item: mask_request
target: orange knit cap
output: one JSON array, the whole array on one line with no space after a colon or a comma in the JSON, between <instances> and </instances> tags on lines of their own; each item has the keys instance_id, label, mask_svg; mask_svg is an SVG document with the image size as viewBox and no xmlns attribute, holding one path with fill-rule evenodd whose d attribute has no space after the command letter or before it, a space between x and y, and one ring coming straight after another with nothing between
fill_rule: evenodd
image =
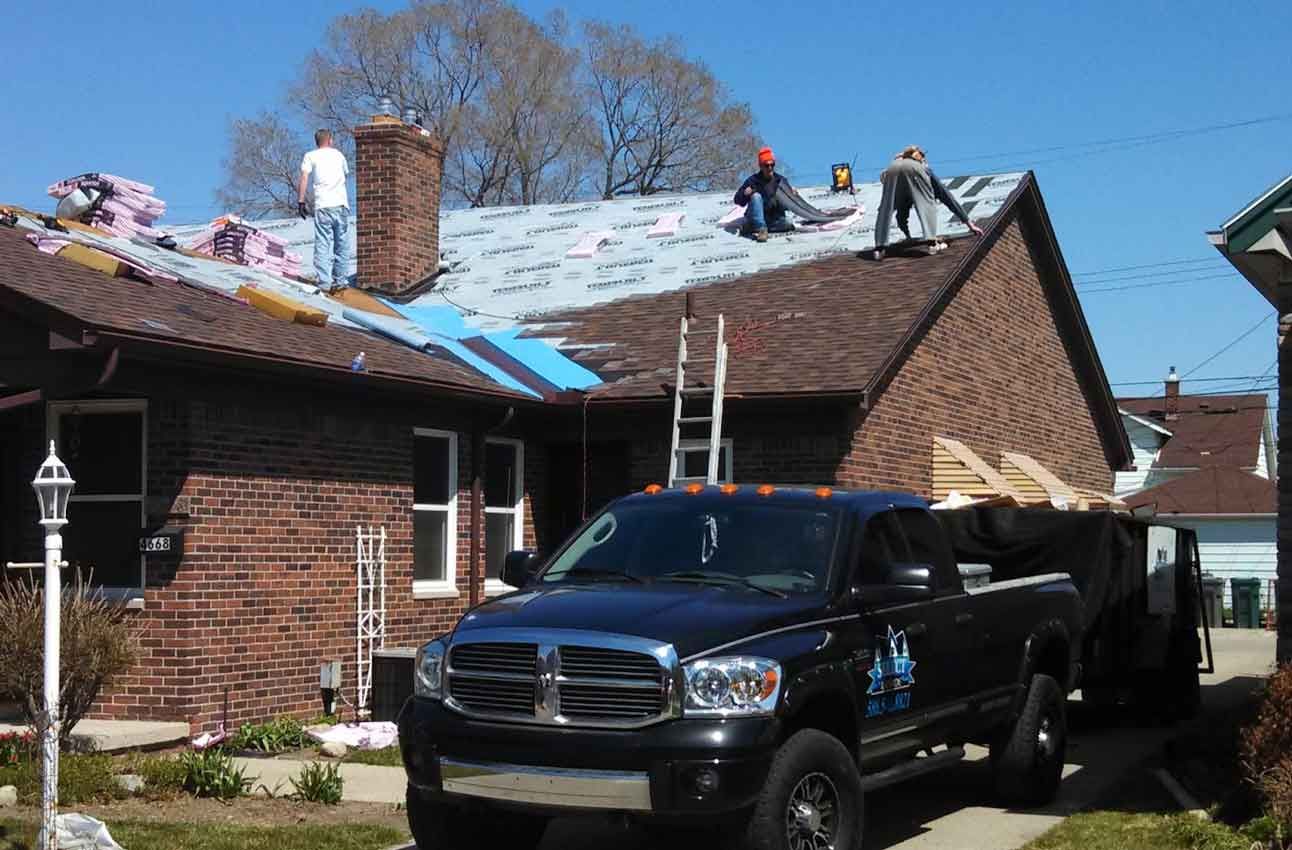
<instances>
[{"instance_id":1,"label":"orange knit cap","mask_svg":"<svg viewBox=\"0 0 1292 850\"><path fill-rule=\"evenodd\" d=\"M758 151L757 160L760 165L767 162L775 162L775 157L773 151L769 146L764 146Z\"/></svg>"}]
</instances>

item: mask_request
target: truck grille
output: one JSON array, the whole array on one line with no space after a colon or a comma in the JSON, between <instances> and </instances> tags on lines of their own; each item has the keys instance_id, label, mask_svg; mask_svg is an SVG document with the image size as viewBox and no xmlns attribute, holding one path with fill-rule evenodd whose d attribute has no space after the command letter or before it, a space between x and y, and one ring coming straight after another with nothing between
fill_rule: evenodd
<instances>
[{"instance_id":1,"label":"truck grille","mask_svg":"<svg viewBox=\"0 0 1292 850\"><path fill-rule=\"evenodd\" d=\"M672 648L641 639L605 635L605 642L623 645L641 645L646 652L590 645L598 636L589 634L587 643L476 642L457 644L451 649L447 673L450 706L467 715L561 725L575 725L632 728L677 715L671 701L677 664ZM560 636L568 641L570 631Z\"/></svg>"}]
</instances>

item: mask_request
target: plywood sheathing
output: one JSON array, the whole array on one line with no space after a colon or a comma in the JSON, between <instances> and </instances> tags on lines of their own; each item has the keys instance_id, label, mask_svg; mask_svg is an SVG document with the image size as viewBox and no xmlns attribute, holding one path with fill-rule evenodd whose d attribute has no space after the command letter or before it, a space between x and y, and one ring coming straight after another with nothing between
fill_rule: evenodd
<instances>
[{"instance_id":1,"label":"plywood sheathing","mask_svg":"<svg viewBox=\"0 0 1292 850\"><path fill-rule=\"evenodd\" d=\"M1026 500L1014 485L963 443L950 438L935 436L933 440L932 471L932 494L935 501L945 500L953 490L965 496L983 498L1010 497L1021 503Z\"/></svg>"},{"instance_id":2,"label":"plywood sheathing","mask_svg":"<svg viewBox=\"0 0 1292 850\"><path fill-rule=\"evenodd\" d=\"M1109 495L1072 487L1033 458L1023 453L1003 451L1000 458L1001 473L1032 503L1053 503L1057 501L1066 502L1071 508L1079 510L1101 509L1108 510L1126 510L1124 503Z\"/></svg>"}]
</instances>

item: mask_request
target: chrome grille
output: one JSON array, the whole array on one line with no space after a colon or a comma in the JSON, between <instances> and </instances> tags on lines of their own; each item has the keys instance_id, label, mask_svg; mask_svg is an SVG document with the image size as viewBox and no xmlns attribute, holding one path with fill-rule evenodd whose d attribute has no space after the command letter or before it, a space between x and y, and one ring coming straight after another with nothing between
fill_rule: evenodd
<instances>
[{"instance_id":1,"label":"chrome grille","mask_svg":"<svg viewBox=\"0 0 1292 850\"><path fill-rule=\"evenodd\" d=\"M489 719L509 719L540 724L632 728L680 716L681 670L673 647L649 639L569 630L493 628L474 630L467 641L451 647L447 669L447 705L464 714Z\"/></svg>"}]
</instances>

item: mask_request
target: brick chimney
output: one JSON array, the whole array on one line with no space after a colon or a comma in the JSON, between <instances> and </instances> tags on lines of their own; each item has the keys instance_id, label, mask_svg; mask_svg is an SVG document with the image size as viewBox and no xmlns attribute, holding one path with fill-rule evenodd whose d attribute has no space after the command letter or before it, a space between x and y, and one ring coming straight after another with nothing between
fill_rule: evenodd
<instances>
[{"instance_id":1,"label":"brick chimney","mask_svg":"<svg viewBox=\"0 0 1292 850\"><path fill-rule=\"evenodd\" d=\"M1165 421L1176 421L1179 416L1179 378L1173 365L1165 381Z\"/></svg>"},{"instance_id":2,"label":"brick chimney","mask_svg":"<svg viewBox=\"0 0 1292 850\"><path fill-rule=\"evenodd\" d=\"M357 281L361 288L393 294L406 292L436 272L439 265L438 236L443 148L438 138L426 130L389 114L374 115L370 122L355 128L357 243Z\"/></svg>"}]
</instances>

